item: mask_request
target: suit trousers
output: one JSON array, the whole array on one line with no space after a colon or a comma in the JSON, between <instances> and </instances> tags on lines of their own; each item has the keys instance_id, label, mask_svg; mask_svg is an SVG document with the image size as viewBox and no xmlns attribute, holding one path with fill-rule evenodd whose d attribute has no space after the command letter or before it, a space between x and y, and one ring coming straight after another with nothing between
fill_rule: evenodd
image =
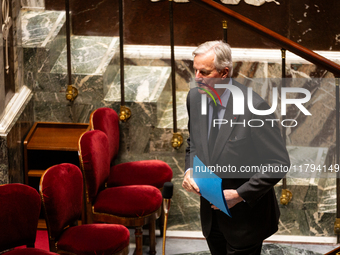
<instances>
[{"instance_id":1,"label":"suit trousers","mask_svg":"<svg viewBox=\"0 0 340 255\"><path fill-rule=\"evenodd\" d=\"M219 214L223 214L223 212L212 209L213 211L212 216L212 227L211 231L209 235L206 239L211 253L213 255L260 255L261 253L262 246L262 242L253 244L253 245L245 247L232 247L228 242L220 229L220 228L224 226L219 225L218 220L218 218Z\"/></svg>"}]
</instances>

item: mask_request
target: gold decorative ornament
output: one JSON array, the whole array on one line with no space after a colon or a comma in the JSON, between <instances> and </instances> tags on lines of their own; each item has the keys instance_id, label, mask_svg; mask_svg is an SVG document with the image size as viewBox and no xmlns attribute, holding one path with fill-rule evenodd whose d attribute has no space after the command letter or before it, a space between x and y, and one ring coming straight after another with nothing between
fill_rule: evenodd
<instances>
[{"instance_id":1,"label":"gold decorative ornament","mask_svg":"<svg viewBox=\"0 0 340 255\"><path fill-rule=\"evenodd\" d=\"M67 88L66 99L72 102L73 102L78 95L78 89L72 85L68 85Z\"/></svg>"},{"instance_id":2,"label":"gold decorative ornament","mask_svg":"<svg viewBox=\"0 0 340 255\"><path fill-rule=\"evenodd\" d=\"M227 29L228 25L227 27L227 20L223 20L222 23L222 25L223 29Z\"/></svg>"},{"instance_id":3,"label":"gold decorative ornament","mask_svg":"<svg viewBox=\"0 0 340 255\"><path fill-rule=\"evenodd\" d=\"M336 234L340 234L340 218L336 218L334 225L334 233Z\"/></svg>"},{"instance_id":4,"label":"gold decorative ornament","mask_svg":"<svg viewBox=\"0 0 340 255\"><path fill-rule=\"evenodd\" d=\"M282 189L282 193L280 198L280 202L282 205L286 205L291 201L292 197L292 192L287 189Z\"/></svg>"},{"instance_id":5,"label":"gold decorative ornament","mask_svg":"<svg viewBox=\"0 0 340 255\"><path fill-rule=\"evenodd\" d=\"M171 141L172 147L176 149L180 149L179 148L183 143L183 138L181 134L179 133L174 133Z\"/></svg>"},{"instance_id":6,"label":"gold decorative ornament","mask_svg":"<svg viewBox=\"0 0 340 255\"><path fill-rule=\"evenodd\" d=\"M131 116L131 111L128 107L121 105L120 110L120 112L119 117L121 121L126 122Z\"/></svg>"},{"instance_id":7,"label":"gold decorative ornament","mask_svg":"<svg viewBox=\"0 0 340 255\"><path fill-rule=\"evenodd\" d=\"M282 52L281 57L283 59L287 58L286 57L286 50L285 49L281 49L281 54Z\"/></svg>"}]
</instances>

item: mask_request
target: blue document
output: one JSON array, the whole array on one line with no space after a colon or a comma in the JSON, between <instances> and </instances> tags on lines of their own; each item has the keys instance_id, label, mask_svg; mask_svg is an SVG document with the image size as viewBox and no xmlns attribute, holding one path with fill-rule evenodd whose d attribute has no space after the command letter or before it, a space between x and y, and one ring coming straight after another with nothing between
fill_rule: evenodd
<instances>
[{"instance_id":1,"label":"blue document","mask_svg":"<svg viewBox=\"0 0 340 255\"><path fill-rule=\"evenodd\" d=\"M199 158L195 155L193 162L193 178L200 190L201 195L206 199L212 204L231 217L231 214L223 194L222 179L208 169Z\"/></svg>"}]
</instances>

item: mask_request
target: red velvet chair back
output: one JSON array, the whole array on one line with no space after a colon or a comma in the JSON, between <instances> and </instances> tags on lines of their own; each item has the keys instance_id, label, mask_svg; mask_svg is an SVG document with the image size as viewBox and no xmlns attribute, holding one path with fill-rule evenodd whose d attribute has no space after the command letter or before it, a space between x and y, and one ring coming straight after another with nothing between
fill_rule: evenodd
<instances>
[{"instance_id":1,"label":"red velvet chair back","mask_svg":"<svg viewBox=\"0 0 340 255\"><path fill-rule=\"evenodd\" d=\"M90 126L91 130L101 130L107 135L109 142L110 162L113 162L117 155L119 150L119 117L118 115L113 109L104 107L105 108L100 108L92 112L90 119Z\"/></svg>"},{"instance_id":2,"label":"red velvet chair back","mask_svg":"<svg viewBox=\"0 0 340 255\"><path fill-rule=\"evenodd\" d=\"M85 176L88 192L88 196L91 202L93 201L99 191L104 188L105 183L107 180L110 173L110 163L108 146L108 139L105 133L99 130L86 131L88 132L83 133L79 140L79 149L80 159L83 170Z\"/></svg>"},{"instance_id":3,"label":"red velvet chair back","mask_svg":"<svg viewBox=\"0 0 340 255\"><path fill-rule=\"evenodd\" d=\"M22 184L6 184L0 186L0 204L1 208L0 213L0 252L12 248L19 246L26 245L29 247L34 247L36 236L37 227L41 206L41 201L38 192L32 187Z\"/></svg>"},{"instance_id":4,"label":"red velvet chair back","mask_svg":"<svg viewBox=\"0 0 340 255\"><path fill-rule=\"evenodd\" d=\"M66 163L64 164L56 165L45 171L40 181L40 192L45 210L46 220L49 232L50 238L58 240L65 227L72 225L80 218L82 211L83 189L83 177L80 169L76 165Z\"/></svg>"}]
</instances>

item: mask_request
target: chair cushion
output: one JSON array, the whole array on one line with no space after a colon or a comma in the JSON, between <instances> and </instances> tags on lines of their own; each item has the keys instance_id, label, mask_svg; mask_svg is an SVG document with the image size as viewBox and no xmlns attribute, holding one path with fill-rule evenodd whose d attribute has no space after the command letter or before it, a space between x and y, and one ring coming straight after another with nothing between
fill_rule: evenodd
<instances>
[{"instance_id":1,"label":"chair cushion","mask_svg":"<svg viewBox=\"0 0 340 255\"><path fill-rule=\"evenodd\" d=\"M162 195L160 191L156 188L152 186L146 185L132 185L130 186L125 186L108 188L99 193L93 207L94 208L94 212L111 214L116 216L123 217L132 217L132 218L145 216L154 212L161 206L162 202Z\"/></svg>"},{"instance_id":2,"label":"chair cushion","mask_svg":"<svg viewBox=\"0 0 340 255\"><path fill-rule=\"evenodd\" d=\"M130 235L129 231L125 226L116 224L88 224L74 227L67 229L59 240L57 246L58 250L66 251L74 253L83 255L88 254L96 254L109 255L114 254L122 250L129 245L129 239Z\"/></svg>"},{"instance_id":3,"label":"chair cushion","mask_svg":"<svg viewBox=\"0 0 340 255\"><path fill-rule=\"evenodd\" d=\"M3 253L3 255L55 255L58 253L55 253L39 249L35 248L19 248L21 249L17 249L11 250L7 252Z\"/></svg>"},{"instance_id":4,"label":"chair cushion","mask_svg":"<svg viewBox=\"0 0 340 255\"><path fill-rule=\"evenodd\" d=\"M154 186L158 188L162 188L165 182L170 182L172 178L173 174L172 170L168 164L160 160L144 160L132 162L122 163L111 167L111 170L109 178L107 182L107 186L110 187L129 185L150 185Z\"/></svg>"}]
</instances>

